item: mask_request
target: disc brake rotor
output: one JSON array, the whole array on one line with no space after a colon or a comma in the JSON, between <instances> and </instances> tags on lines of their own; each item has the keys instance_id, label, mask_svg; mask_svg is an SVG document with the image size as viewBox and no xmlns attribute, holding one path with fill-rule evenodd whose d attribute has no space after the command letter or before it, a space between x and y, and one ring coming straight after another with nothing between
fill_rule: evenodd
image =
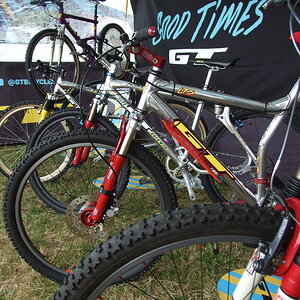
<instances>
[{"instance_id":1,"label":"disc brake rotor","mask_svg":"<svg viewBox=\"0 0 300 300\"><path fill-rule=\"evenodd\" d=\"M94 202L91 196L87 195L83 195L73 200L68 206L65 215L66 219L66 223L69 228L73 233L79 237L90 240L104 238L108 236L108 233L104 229L104 227L102 223L93 224L89 224L85 221L90 213L91 213L95 206L96 202Z\"/></svg>"}]
</instances>

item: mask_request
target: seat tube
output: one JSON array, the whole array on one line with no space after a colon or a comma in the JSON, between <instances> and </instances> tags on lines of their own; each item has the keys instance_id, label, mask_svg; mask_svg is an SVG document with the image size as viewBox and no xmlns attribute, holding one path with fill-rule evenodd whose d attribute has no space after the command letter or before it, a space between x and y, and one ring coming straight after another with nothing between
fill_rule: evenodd
<instances>
[{"instance_id":1,"label":"seat tube","mask_svg":"<svg viewBox=\"0 0 300 300\"><path fill-rule=\"evenodd\" d=\"M281 124L285 115L283 112L282 114L275 116L269 125L267 129L261 139L258 147L257 162L257 176L255 180L257 187L257 197L259 201L263 198L266 192L266 188L268 187L269 183L267 166L268 162L268 157L267 157L269 145L272 138L277 130Z\"/></svg>"}]
</instances>

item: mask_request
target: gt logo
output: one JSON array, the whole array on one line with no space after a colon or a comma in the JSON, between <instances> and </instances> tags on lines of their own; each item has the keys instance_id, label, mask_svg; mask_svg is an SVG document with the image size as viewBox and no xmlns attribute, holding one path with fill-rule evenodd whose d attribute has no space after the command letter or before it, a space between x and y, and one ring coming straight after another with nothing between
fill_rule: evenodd
<instances>
[{"instance_id":1,"label":"gt logo","mask_svg":"<svg viewBox=\"0 0 300 300\"><path fill-rule=\"evenodd\" d=\"M176 92L176 93L182 95L191 96L195 95L195 91L190 89L185 88L181 88L177 91Z\"/></svg>"},{"instance_id":2,"label":"gt logo","mask_svg":"<svg viewBox=\"0 0 300 300\"><path fill-rule=\"evenodd\" d=\"M228 50L228 46L224 48L218 48L198 49L173 49L169 50L169 63L172 64L184 65L188 64L190 57L191 56L196 59L201 59L199 58L206 59L210 59L213 55L215 53L221 52L225 52Z\"/></svg>"}]
</instances>

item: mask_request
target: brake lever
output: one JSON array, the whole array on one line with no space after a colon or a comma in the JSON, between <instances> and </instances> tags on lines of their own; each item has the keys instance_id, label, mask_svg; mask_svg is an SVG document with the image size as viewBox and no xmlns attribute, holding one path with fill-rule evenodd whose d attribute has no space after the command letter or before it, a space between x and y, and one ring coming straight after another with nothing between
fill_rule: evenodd
<instances>
[{"instance_id":1,"label":"brake lever","mask_svg":"<svg viewBox=\"0 0 300 300\"><path fill-rule=\"evenodd\" d=\"M64 70L60 70L56 68L49 66L44 65L42 61L38 60L37 62L38 66L33 68L28 69L28 71L40 71L45 74L48 75L52 72L57 73L61 76L63 77L65 75L65 71Z\"/></svg>"}]
</instances>

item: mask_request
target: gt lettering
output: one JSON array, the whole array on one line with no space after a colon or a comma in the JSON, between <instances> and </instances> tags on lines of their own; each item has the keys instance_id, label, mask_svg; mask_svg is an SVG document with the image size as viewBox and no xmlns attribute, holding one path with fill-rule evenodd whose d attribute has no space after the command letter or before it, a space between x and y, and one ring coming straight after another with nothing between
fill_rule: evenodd
<instances>
[{"instance_id":1,"label":"gt lettering","mask_svg":"<svg viewBox=\"0 0 300 300\"><path fill-rule=\"evenodd\" d=\"M191 56L194 59L210 59L213 55L215 53L226 52L228 49L228 47L224 47L222 48L218 48L198 49L173 49L169 50L169 63L171 64L184 65L188 64Z\"/></svg>"}]
</instances>

